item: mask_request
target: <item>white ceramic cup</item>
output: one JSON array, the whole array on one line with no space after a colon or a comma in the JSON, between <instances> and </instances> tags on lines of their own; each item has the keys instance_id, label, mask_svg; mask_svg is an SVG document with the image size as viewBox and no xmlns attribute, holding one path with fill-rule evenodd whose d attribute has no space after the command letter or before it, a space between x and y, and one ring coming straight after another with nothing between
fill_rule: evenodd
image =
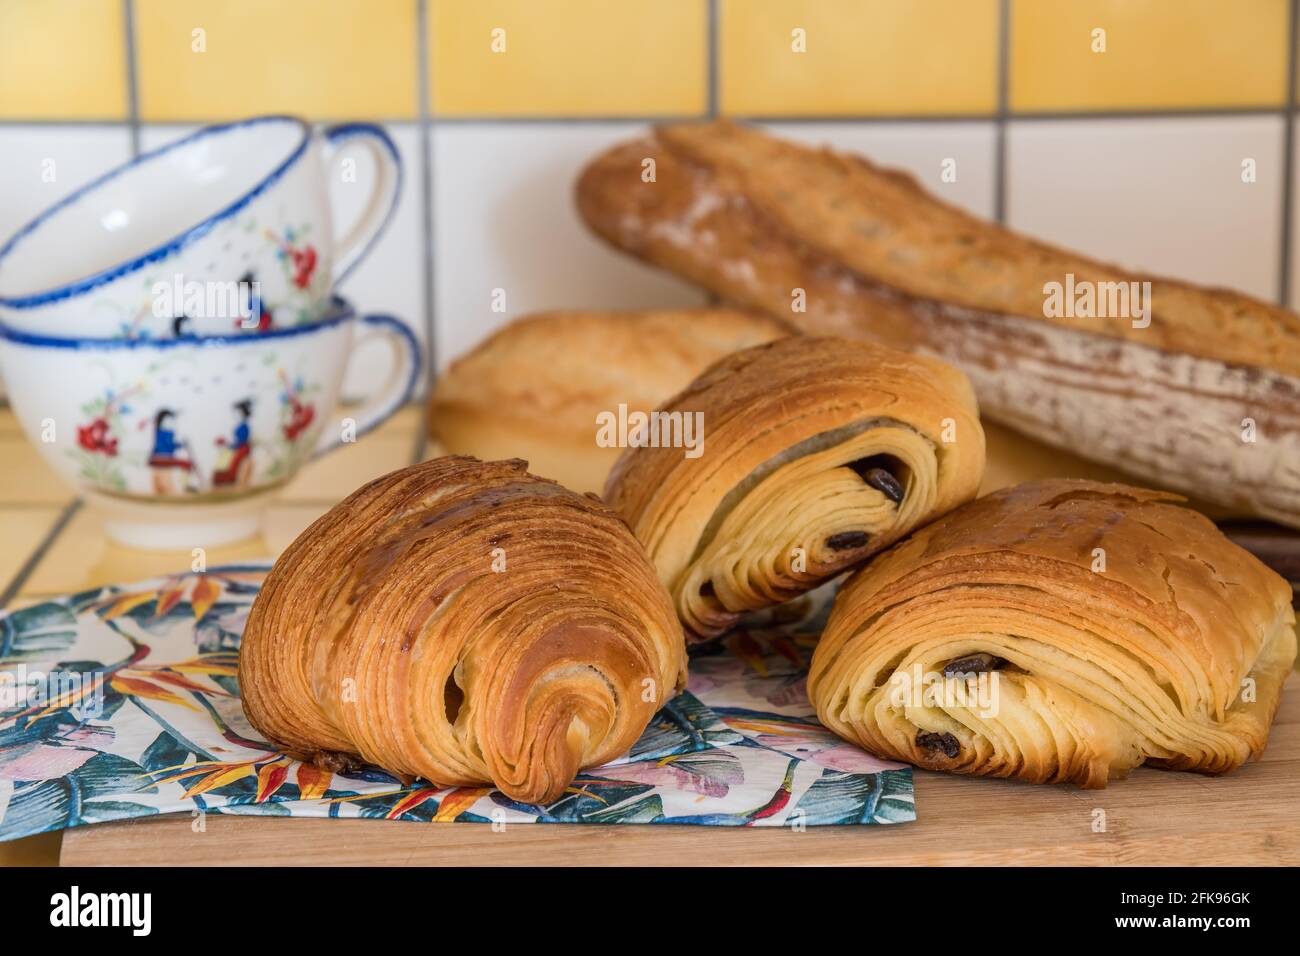
<instances>
[{"instance_id":1,"label":"white ceramic cup","mask_svg":"<svg viewBox=\"0 0 1300 956\"><path fill-rule=\"evenodd\" d=\"M44 337L167 338L179 335L256 333L314 322L328 307L331 290L361 259L390 219L400 191L401 169L396 147L381 128L367 124L336 125L316 135L301 118L272 116L208 127L114 169L53 205L0 246L0 324ZM367 193L360 214L344 235L336 237L328 186L334 180ZM365 184L357 174L356 149L371 154L373 174Z\"/></svg>"},{"instance_id":2,"label":"white ceramic cup","mask_svg":"<svg viewBox=\"0 0 1300 956\"><path fill-rule=\"evenodd\" d=\"M311 458L346 444L392 415L411 396L421 367L419 346L405 323L385 315L358 315L338 299L318 323L251 336L185 337L153 341L54 338L0 327L0 372L8 383L12 407L24 431L57 473L106 513L106 532L121 544L148 549L188 549L215 546L251 536L259 529L269 498ZM394 363L386 384L355 409L335 410L345 369L362 338L377 336L390 345Z\"/></svg>"}]
</instances>

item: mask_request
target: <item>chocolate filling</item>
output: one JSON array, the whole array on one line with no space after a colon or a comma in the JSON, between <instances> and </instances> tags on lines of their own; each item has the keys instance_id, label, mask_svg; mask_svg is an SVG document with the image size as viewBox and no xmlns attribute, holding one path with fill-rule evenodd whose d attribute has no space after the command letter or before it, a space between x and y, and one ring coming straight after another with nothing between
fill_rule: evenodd
<instances>
[{"instance_id":1,"label":"chocolate filling","mask_svg":"<svg viewBox=\"0 0 1300 956\"><path fill-rule=\"evenodd\" d=\"M692 561L696 560L710 544L724 520L731 512L757 485L783 466L798 459L839 445L872 428L899 429L916 432L911 426L891 418L873 418L860 420L810 437L793 445L757 466L740 482L726 493L715 509L700 538L692 555ZM880 467L905 475L907 466L892 456L883 454L859 460L873 462L867 467ZM899 487L900 499L902 492L900 483Z\"/></svg>"},{"instance_id":2,"label":"chocolate filling","mask_svg":"<svg viewBox=\"0 0 1300 956\"><path fill-rule=\"evenodd\" d=\"M947 758L954 758L958 756L961 748L958 740L951 733L936 733L920 731L916 738L917 745L928 751L941 750Z\"/></svg>"},{"instance_id":3,"label":"chocolate filling","mask_svg":"<svg viewBox=\"0 0 1300 956\"><path fill-rule=\"evenodd\" d=\"M444 689L444 705L447 722L454 725L464 702L464 693L456 682L453 674L448 677Z\"/></svg>"},{"instance_id":4,"label":"chocolate filling","mask_svg":"<svg viewBox=\"0 0 1300 956\"><path fill-rule=\"evenodd\" d=\"M848 531L834 534L826 539L826 546L835 551L850 550L865 546L870 540L869 534L862 531Z\"/></svg>"},{"instance_id":5,"label":"chocolate filling","mask_svg":"<svg viewBox=\"0 0 1300 956\"><path fill-rule=\"evenodd\" d=\"M984 653L978 653L949 662L943 667L943 676L950 678L962 675L977 674L997 670L1004 665L1005 661L990 654Z\"/></svg>"},{"instance_id":6,"label":"chocolate filling","mask_svg":"<svg viewBox=\"0 0 1300 956\"><path fill-rule=\"evenodd\" d=\"M901 504L905 494L903 485L894 473L902 467L898 460L888 455L881 454L855 460L846 466L860 476L863 481L883 494L896 504Z\"/></svg>"}]
</instances>

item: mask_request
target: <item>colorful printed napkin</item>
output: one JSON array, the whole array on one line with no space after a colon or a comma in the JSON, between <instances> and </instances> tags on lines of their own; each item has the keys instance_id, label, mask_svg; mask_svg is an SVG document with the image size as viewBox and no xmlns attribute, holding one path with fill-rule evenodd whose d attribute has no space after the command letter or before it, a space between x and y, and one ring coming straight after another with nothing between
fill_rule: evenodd
<instances>
[{"instance_id":1,"label":"colorful printed napkin","mask_svg":"<svg viewBox=\"0 0 1300 956\"><path fill-rule=\"evenodd\" d=\"M582 774L559 800L547 806L523 805L490 788L406 786L379 769L337 775L294 760L261 740L242 713L237 682L237 651L247 612L270 565L228 567L85 592L0 616L0 840L110 820L176 812L509 823L668 823L725 826L799 826L906 822L915 818L911 770L873 758L820 727L808 702L804 680L818 621L813 618L741 632L692 652L690 687L663 708L627 756Z\"/></svg>"}]
</instances>

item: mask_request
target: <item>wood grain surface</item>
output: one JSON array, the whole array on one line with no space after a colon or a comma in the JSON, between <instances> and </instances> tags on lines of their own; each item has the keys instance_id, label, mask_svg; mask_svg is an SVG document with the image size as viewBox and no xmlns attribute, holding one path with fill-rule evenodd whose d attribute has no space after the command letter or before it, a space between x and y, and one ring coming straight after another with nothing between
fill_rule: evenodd
<instances>
[{"instance_id":1,"label":"wood grain surface","mask_svg":"<svg viewBox=\"0 0 1300 956\"><path fill-rule=\"evenodd\" d=\"M1263 759L1218 778L1142 769L1101 792L916 772L917 822L891 826L730 829L688 826L519 824L495 831L487 824L207 817L204 832L194 832L188 814L93 826L66 833L60 862L66 865L494 865L1137 865L1298 865L1300 856L1300 676L1292 674ZM1093 832L1101 811L1106 830Z\"/></svg>"}]
</instances>

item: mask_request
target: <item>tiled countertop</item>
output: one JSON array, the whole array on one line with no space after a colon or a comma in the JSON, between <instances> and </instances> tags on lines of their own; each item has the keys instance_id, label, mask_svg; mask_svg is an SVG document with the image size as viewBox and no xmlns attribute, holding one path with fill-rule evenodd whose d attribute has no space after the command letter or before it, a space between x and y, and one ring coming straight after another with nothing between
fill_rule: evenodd
<instances>
[{"instance_id":1,"label":"tiled countertop","mask_svg":"<svg viewBox=\"0 0 1300 956\"><path fill-rule=\"evenodd\" d=\"M46 598L105 584L135 580L172 572L190 564L189 552L141 552L119 547L104 539L96 513L81 506L72 492L58 479L24 437L8 408L0 408L0 573L0 607L12 609ZM421 413L411 406L356 443L306 466L272 506L264 538L210 551L209 559L214 565L277 555L316 517L367 480L416 461L423 452ZM61 834L49 834L0 845L0 866L56 864Z\"/></svg>"}]
</instances>

